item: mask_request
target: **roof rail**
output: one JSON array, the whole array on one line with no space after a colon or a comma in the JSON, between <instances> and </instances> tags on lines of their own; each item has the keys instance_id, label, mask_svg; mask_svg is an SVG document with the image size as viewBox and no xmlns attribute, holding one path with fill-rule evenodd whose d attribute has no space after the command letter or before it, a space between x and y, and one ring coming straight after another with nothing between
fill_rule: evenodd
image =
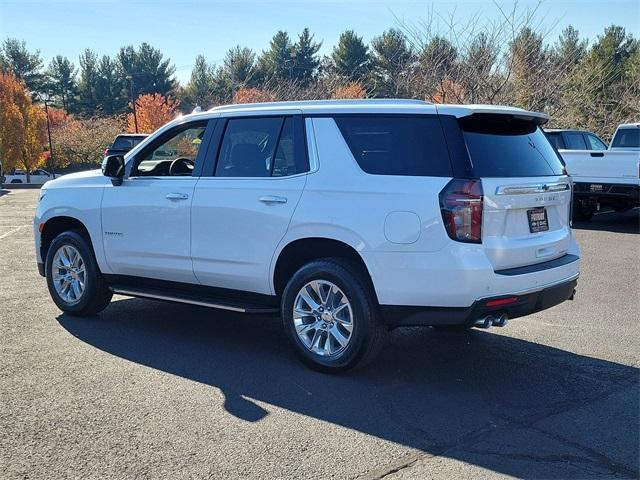
<instances>
[{"instance_id":1,"label":"roof rail","mask_svg":"<svg viewBox=\"0 0 640 480\"><path fill-rule=\"evenodd\" d=\"M223 105L211 108L209 111L218 111L241 108L260 107L260 106L271 107L293 107L306 106L329 105L342 105L365 104L375 105L376 104L412 104L429 105L432 103L423 100L415 99L404 99L386 98L384 99L350 99L328 100L314 100L292 101L267 102Z\"/></svg>"}]
</instances>

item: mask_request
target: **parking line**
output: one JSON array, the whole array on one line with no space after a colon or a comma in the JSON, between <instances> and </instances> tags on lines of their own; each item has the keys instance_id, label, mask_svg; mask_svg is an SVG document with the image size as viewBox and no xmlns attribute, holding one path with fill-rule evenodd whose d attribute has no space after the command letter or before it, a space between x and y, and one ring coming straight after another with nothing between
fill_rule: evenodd
<instances>
[{"instance_id":1,"label":"parking line","mask_svg":"<svg viewBox=\"0 0 640 480\"><path fill-rule=\"evenodd\" d=\"M31 226L29 225L21 225L8 232L4 234L0 235L0 240L9 236L17 232L22 229Z\"/></svg>"}]
</instances>

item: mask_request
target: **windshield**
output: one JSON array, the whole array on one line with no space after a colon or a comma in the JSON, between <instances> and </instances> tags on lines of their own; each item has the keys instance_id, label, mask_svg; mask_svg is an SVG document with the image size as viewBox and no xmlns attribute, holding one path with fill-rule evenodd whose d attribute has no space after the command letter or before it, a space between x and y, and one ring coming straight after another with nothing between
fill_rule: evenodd
<instances>
[{"instance_id":1,"label":"windshield","mask_svg":"<svg viewBox=\"0 0 640 480\"><path fill-rule=\"evenodd\" d=\"M637 148L640 147L640 126L635 128L622 128L617 131L614 138L612 143L612 147L633 147Z\"/></svg>"},{"instance_id":2,"label":"windshield","mask_svg":"<svg viewBox=\"0 0 640 480\"><path fill-rule=\"evenodd\" d=\"M515 177L564 175L564 167L559 157L538 125L532 121L515 118L509 115L480 115L476 114L459 120L473 167L473 174L477 177Z\"/></svg>"}]
</instances>

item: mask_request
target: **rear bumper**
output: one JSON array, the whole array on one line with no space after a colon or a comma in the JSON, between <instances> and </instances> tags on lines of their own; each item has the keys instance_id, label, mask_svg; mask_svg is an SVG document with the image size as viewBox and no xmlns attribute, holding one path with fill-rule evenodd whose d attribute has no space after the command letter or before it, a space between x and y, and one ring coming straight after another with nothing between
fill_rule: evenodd
<instances>
[{"instance_id":1,"label":"rear bumper","mask_svg":"<svg viewBox=\"0 0 640 480\"><path fill-rule=\"evenodd\" d=\"M640 203L640 185L636 184L614 184L590 182L589 183L577 182L574 185L574 195L578 198L591 198L605 203L610 202L625 202L638 206ZM593 190L592 187L594 185L602 186L602 189Z\"/></svg>"},{"instance_id":2,"label":"rear bumper","mask_svg":"<svg viewBox=\"0 0 640 480\"><path fill-rule=\"evenodd\" d=\"M510 319L524 316L547 309L573 298L577 282L577 273L574 278L549 286L537 290L485 298L475 301L470 307L429 307L381 305L382 316L390 327L408 326L472 325L476 320L489 315L496 317L502 314L507 314ZM517 298L514 302L507 305L487 306L488 302L513 297Z\"/></svg>"}]
</instances>

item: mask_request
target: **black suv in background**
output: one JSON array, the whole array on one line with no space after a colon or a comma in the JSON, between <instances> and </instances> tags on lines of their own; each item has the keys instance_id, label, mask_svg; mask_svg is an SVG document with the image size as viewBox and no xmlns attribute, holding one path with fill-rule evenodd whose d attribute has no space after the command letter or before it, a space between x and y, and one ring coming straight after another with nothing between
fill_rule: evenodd
<instances>
[{"instance_id":1,"label":"black suv in background","mask_svg":"<svg viewBox=\"0 0 640 480\"><path fill-rule=\"evenodd\" d=\"M149 135L145 134L119 134L115 139L111 147L105 149L104 156L115 155L123 155L132 149L145 139Z\"/></svg>"}]
</instances>

